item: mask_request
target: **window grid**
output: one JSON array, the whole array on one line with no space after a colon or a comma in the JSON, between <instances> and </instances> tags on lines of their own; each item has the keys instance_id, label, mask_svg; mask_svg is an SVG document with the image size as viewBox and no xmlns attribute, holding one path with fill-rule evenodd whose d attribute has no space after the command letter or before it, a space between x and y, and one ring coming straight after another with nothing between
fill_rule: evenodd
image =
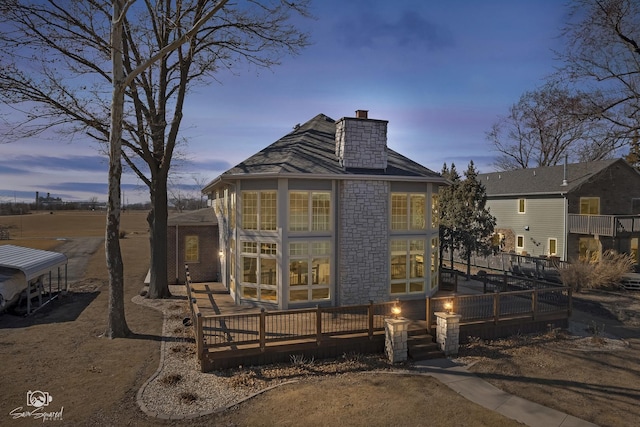
<instances>
[{"instance_id":1,"label":"window grid","mask_svg":"<svg viewBox=\"0 0 640 427\"><path fill-rule=\"evenodd\" d=\"M277 267L277 261L275 255L277 251L277 243L253 242L242 241L242 273L241 294L242 298L270 302L277 302L277 288L278 284ZM261 249L258 254L258 247Z\"/></svg>"},{"instance_id":2,"label":"window grid","mask_svg":"<svg viewBox=\"0 0 640 427\"><path fill-rule=\"evenodd\" d=\"M330 284L331 280L330 267L330 252L331 244L327 241L316 241L312 242L289 242L289 253L290 257L289 266L289 302L298 303L313 301L318 301L330 299Z\"/></svg>"},{"instance_id":3,"label":"window grid","mask_svg":"<svg viewBox=\"0 0 640 427\"><path fill-rule=\"evenodd\" d=\"M518 213L520 214L524 214L525 212L525 199L518 199Z\"/></svg>"},{"instance_id":4,"label":"window grid","mask_svg":"<svg viewBox=\"0 0 640 427\"><path fill-rule=\"evenodd\" d=\"M439 226L439 196L438 194L434 194L432 195L431 216L431 224L433 229L437 229Z\"/></svg>"},{"instance_id":5,"label":"window grid","mask_svg":"<svg viewBox=\"0 0 640 427\"><path fill-rule=\"evenodd\" d=\"M199 241L198 236L191 235L189 236L185 236L185 262L199 262Z\"/></svg>"},{"instance_id":6,"label":"window grid","mask_svg":"<svg viewBox=\"0 0 640 427\"><path fill-rule=\"evenodd\" d=\"M260 229L270 231L276 230L277 224L277 210L276 191L260 191Z\"/></svg>"},{"instance_id":7,"label":"window grid","mask_svg":"<svg viewBox=\"0 0 640 427\"><path fill-rule=\"evenodd\" d=\"M438 286L439 282L439 238L431 238L431 290Z\"/></svg>"},{"instance_id":8,"label":"window grid","mask_svg":"<svg viewBox=\"0 0 640 427\"><path fill-rule=\"evenodd\" d=\"M518 235L516 238L516 247L519 249L523 249L524 247L524 236L522 235Z\"/></svg>"},{"instance_id":9,"label":"window grid","mask_svg":"<svg viewBox=\"0 0 640 427\"><path fill-rule=\"evenodd\" d=\"M308 230L308 192L297 192L291 191L289 197L290 197L289 216L289 231L304 231Z\"/></svg>"},{"instance_id":10,"label":"window grid","mask_svg":"<svg viewBox=\"0 0 640 427\"><path fill-rule=\"evenodd\" d=\"M420 239L403 240L395 239L391 241L391 254L390 258L391 264L391 294L403 294L420 292L424 292L425 286L425 272L424 268L425 252L425 241Z\"/></svg>"},{"instance_id":11,"label":"window grid","mask_svg":"<svg viewBox=\"0 0 640 427\"><path fill-rule=\"evenodd\" d=\"M550 238L549 241L549 256L553 256L557 255L557 239L554 238Z\"/></svg>"},{"instance_id":12,"label":"window grid","mask_svg":"<svg viewBox=\"0 0 640 427\"><path fill-rule=\"evenodd\" d=\"M420 230L425 229L426 222L425 213L425 195L421 194L410 194L410 228L413 230Z\"/></svg>"},{"instance_id":13,"label":"window grid","mask_svg":"<svg viewBox=\"0 0 640 427\"><path fill-rule=\"evenodd\" d=\"M391 226L392 230L407 230L407 218L408 214L407 199L407 194L392 194L391 199Z\"/></svg>"},{"instance_id":14,"label":"window grid","mask_svg":"<svg viewBox=\"0 0 640 427\"><path fill-rule=\"evenodd\" d=\"M242 228L246 230L257 230L258 222L257 216L258 216L258 192L243 192L242 197Z\"/></svg>"},{"instance_id":15,"label":"window grid","mask_svg":"<svg viewBox=\"0 0 640 427\"><path fill-rule=\"evenodd\" d=\"M330 230L330 193L312 193L312 231L326 231Z\"/></svg>"}]
</instances>

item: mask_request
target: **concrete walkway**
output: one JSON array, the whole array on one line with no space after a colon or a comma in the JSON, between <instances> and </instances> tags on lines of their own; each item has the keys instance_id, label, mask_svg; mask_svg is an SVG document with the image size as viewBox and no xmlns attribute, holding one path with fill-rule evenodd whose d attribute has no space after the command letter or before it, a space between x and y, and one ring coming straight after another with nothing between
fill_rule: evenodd
<instances>
[{"instance_id":1,"label":"concrete walkway","mask_svg":"<svg viewBox=\"0 0 640 427\"><path fill-rule=\"evenodd\" d=\"M416 362L414 366L438 380L467 399L484 407L532 427L585 427L597 425L556 410L538 404L507 393L497 388L468 371L465 367L457 364L448 359L435 359Z\"/></svg>"}]
</instances>

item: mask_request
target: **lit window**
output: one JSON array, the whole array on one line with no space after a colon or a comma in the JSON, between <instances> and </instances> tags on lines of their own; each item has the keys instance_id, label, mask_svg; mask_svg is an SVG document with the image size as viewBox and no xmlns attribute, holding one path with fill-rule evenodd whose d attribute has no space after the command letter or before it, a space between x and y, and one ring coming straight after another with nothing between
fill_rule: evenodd
<instances>
[{"instance_id":1,"label":"lit window","mask_svg":"<svg viewBox=\"0 0 640 427\"><path fill-rule=\"evenodd\" d=\"M272 231L276 230L277 224L277 196L276 191L262 191L258 192L252 191L242 192L242 228L246 230L257 230Z\"/></svg>"},{"instance_id":2,"label":"lit window","mask_svg":"<svg viewBox=\"0 0 640 427\"><path fill-rule=\"evenodd\" d=\"M311 242L293 242L289 244L289 254L290 258L289 267L289 300L292 302L302 302L320 300L326 300L330 298L330 242L326 241L315 241Z\"/></svg>"},{"instance_id":3,"label":"lit window","mask_svg":"<svg viewBox=\"0 0 640 427\"><path fill-rule=\"evenodd\" d=\"M195 236L185 236L185 262L199 262L199 241L198 236Z\"/></svg>"},{"instance_id":4,"label":"lit window","mask_svg":"<svg viewBox=\"0 0 640 427\"><path fill-rule=\"evenodd\" d=\"M439 269L439 238L436 237L431 239L431 290L438 286L439 280L438 267Z\"/></svg>"},{"instance_id":5,"label":"lit window","mask_svg":"<svg viewBox=\"0 0 640 427\"><path fill-rule=\"evenodd\" d=\"M241 247L242 252L241 257L242 276L241 291L242 298L262 301L273 302L277 302L277 289L278 283L276 254L277 252L277 243L263 243L243 241Z\"/></svg>"},{"instance_id":6,"label":"lit window","mask_svg":"<svg viewBox=\"0 0 640 427\"><path fill-rule=\"evenodd\" d=\"M392 193L391 198L391 226L392 230L422 230L426 228L425 205L426 196L423 194Z\"/></svg>"},{"instance_id":7,"label":"lit window","mask_svg":"<svg viewBox=\"0 0 640 427\"><path fill-rule=\"evenodd\" d=\"M596 197L580 197L580 214L587 215L600 215L600 199Z\"/></svg>"},{"instance_id":8,"label":"lit window","mask_svg":"<svg viewBox=\"0 0 640 427\"><path fill-rule=\"evenodd\" d=\"M424 269L425 249L424 240L413 240L391 240L391 254L390 258L391 270L391 294L424 292L425 284L425 273Z\"/></svg>"},{"instance_id":9,"label":"lit window","mask_svg":"<svg viewBox=\"0 0 640 427\"><path fill-rule=\"evenodd\" d=\"M524 236L520 235L519 234L516 238L516 248L519 249L523 249L524 247Z\"/></svg>"},{"instance_id":10,"label":"lit window","mask_svg":"<svg viewBox=\"0 0 640 427\"><path fill-rule=\"evenodd\" d=\"M327 192L317 192L291 191L289 194L289 231L330 231L330 207L331 193Z\"/></svg>"},{"instance_id":11,"label":"lit window","mask_svg":"<svg viewBox=\"0 0 640 427\"><path fill-rule=\"evenodd\" d=\"M557 239L553 238L550 238L549 241L549 254L550 256L554 256L557 255Z\"/></svg>"},{"instance_id":12,"label":"lit window","mask_svg":"<svg viewBox=\"0 0 640 427\"><path fill-rule=\"evenodd\" d=\"M437 229L439 226L439 195L437 194L433 194L432 196L431 213L431 225L433 229Z\"/></svg>"},{"instance_id":13,"label":"lit window","mask_svg":"<svg viewBox=\"0 0 640 427\"><path fill-rule=\"evenodd\" d=\"M518 199L518 213L520 214L524 214L525 212L525 199Z\"/></svg>"}]
</instances>

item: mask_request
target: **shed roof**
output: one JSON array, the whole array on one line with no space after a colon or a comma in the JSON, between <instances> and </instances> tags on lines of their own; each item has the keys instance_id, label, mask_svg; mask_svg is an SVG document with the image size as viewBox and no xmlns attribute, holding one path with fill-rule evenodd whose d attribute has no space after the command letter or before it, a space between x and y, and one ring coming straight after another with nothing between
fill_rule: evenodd
<instances>
[{"instance_id":1,"label":"shed roof","mask_svg":"<svg viewBox=\"0 0 640 427\"><path fill-rule=\"evenodd\" d=\"M56 252L28 248L12 245L0 245L0 267L12 268L22 271L25 275L27 281L46 273L62 265L67 264L67 257L63 254Z\"/></svg>"},{"instance_id":2,"label":"shed roof","mask_svg":"<svg viewBox=\"0 0 640 427\"><path fill-rule=\"evenodd\" d=\"M217 219L213 207L208 207L192 211L189 211L173 215L168 218L168 226L175 226L200 225L204 226L217 225Z\"/></svg>"}]
</instances>

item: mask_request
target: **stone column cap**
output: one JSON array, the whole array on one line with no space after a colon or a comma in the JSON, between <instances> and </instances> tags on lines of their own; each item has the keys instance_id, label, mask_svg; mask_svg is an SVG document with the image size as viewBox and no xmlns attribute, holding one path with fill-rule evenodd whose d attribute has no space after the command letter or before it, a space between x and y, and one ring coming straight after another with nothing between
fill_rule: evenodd
<instances>
[{"instance_id":1,"label":"stone column cap","mask_svg":"<svg viewBox=\"0 0 640 427\"><path fill-rule=\"evenodd\" d=\"M461 314L442 312L435 312L436 317L444 319L461 319L462 315Z\"/></svg>"}]
</instances>

